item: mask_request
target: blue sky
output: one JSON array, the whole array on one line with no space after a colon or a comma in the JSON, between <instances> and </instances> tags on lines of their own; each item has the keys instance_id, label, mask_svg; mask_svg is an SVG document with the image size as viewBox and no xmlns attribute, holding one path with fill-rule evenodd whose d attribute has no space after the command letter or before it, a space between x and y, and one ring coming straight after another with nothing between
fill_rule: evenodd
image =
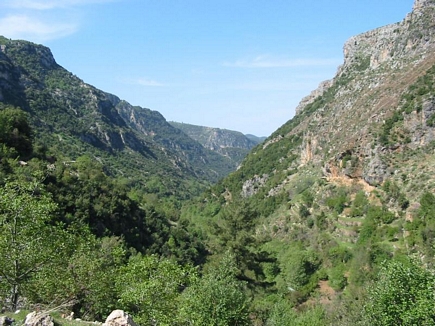
<instances>
[{"instance_id":1,"label":"blue sky","mask_svg":"<svg viewBox=\"0 0 435 326\"><path fill-rule=\"evenodd\" d=\"M291 118L298 103L324 80L332 78L343 59L342 46L349 37L383 25L401 21L412 8L413 0L307 0L301 1L281 0L76 0L0 0L0 35L15 39L24 39L49 46L58 63L88 83L113 94L133 104L159 111L168 120L229 129L266 137Z\"/></svg>"}]
</instances>

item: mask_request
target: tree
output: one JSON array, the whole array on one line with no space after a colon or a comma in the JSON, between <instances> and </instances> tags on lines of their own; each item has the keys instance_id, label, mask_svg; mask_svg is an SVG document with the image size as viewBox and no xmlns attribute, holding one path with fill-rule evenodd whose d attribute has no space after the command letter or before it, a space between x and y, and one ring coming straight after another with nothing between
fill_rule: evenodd
<instances>
[{"instance_id":1,"label":"tree","mask_svg":"<svg viewBox=\"0 0 435 326\"><path fill-rule=\"evenodd\" d=\"M23 184L7 183L4 187L0 188L0 282L6 291L2 296L9 296L8 302L10 302L11 308L16 309L20 295L25 291L26 282L44 266L56 260L62 251L62 230L50 223L51 216L57 207L48 195L46 195L40 185L35 183Z\"/></svg>"},{"instance_id":2,"label":"tree","mask_svg":"<svg viewBox=\"0 0 435 326\"><path fill-rule=\"evenodd\" d=\"M124 310L129 311L140 325L174 325L178 310L177 308L180 291L188 285L191 274L189 268L184 268L176 263L168 259L160 259L156 256L144 256L138 255L132 257L127 265L120 269L119 276L115 283L120 297L119 302Z\"/></svg>"},{"instance_id":3,"label":"tree","mask_svg":"<svg viewBox=\"0 0 435 326\"><path fill-rule=\"evenodd\" d=\"M379 280L369 291L369 300L365 307L365 313L368 324L375 326L417 325L422 326L435 324L435 277L433 273L412 260L406 258L404 261L395 260L382 265L379 274Z\"/></svg>"},{"instance_id":4,"label":"tree","mask_svg":"<svg viewBox=\"0 0 435 326\"><path fill-rule=\"evenodd\" d=\"M14 148L20 155L26 155L32 153L31 133L31 129L28 123L27 118L25 112L19 109L8 107L4 109L0 109L0 143L4 143L8 147Z\"/></svg>"},{"instance_id":5,"label":"tree","mask_svg":"<svg viewBox=\"0 0 435 326\"><path fill-rule=\"evenodd\" d=\"M184 325L213 326L236 326L250 325L249 314L248 316L249 300L245 292L245 283L236 278L238 272L233 256L226 253L217 268L211 270L201 278L196 279L196 281L184 291L181 300L180 315Z\"/></svg>"},{"instance_id":6,"label":"tree","mask_svg":"<svg viewBox=\"0 0 435 326\"><path fill-rule=\"evenodd\" d=\"M75 230L69 229L66 250L63 258L56 263L41 269L29 282L29 289L26 294L26 298L32 302L57 306L68 305L77 317L88 320L100 320L106 317L112 310L116 309L118 296L114 283L121 265L125 264L126 251L122 240L115 237L97 238L84 227Z\"/></svg>"},{"instance_id":7,"label":"tree","mask_svg":"<svg viewBox=\"0 0 435 326\"><path fill-rule=\"evenodd\" d=\"M254 235L256 223L259 216L257 211L255 211L251 204L246 201L241 201L233 203L221 211L218 222L213 224L211 232L218 241L211 244L211 251L223 253L228 250L233 254L238 270L238 278L251 282L264 280L264 274L260 263L273 260L267 254L259 250L260 244Z\"/></svg>"},{"instance_id":8,"label":"tree","mask_svg":"<svg viewBox=\"0 0 435 326\"><path fill-rule=\"evenodd\" d=\"M297 312L288 301L284 299L281 299L277 302L276 302L271 311L268 319L265 326L322 326L327 324L324 308L320 306L315 306L310 308L305 311Z\"/></svg>"}]
</instances>

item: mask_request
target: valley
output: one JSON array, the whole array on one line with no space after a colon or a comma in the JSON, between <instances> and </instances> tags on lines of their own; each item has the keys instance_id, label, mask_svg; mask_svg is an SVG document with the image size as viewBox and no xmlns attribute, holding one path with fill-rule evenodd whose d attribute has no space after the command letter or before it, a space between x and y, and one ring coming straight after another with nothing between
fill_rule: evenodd
<instances>
[{"instance_id":1,"label":"valley","mask_svg":"<svg viewBox=\"0 0 435 326\"><path fill-rule=\"evenodd\" d=\"M159 112L135 106L93 87L59 66L48 48L25 41L1 38L0 70L0 260L7 263L0 267L0 302L9 309L60 306L86 320L103 320L113 309L125 309L139 325L433 325L435 321L435 242L435 0L415 0L412 12L401 21L351 37L344 46L344 61L334 77L300 101L296 114L266 139L229 130L167 121Z\"/></svg>"}]
</instances>

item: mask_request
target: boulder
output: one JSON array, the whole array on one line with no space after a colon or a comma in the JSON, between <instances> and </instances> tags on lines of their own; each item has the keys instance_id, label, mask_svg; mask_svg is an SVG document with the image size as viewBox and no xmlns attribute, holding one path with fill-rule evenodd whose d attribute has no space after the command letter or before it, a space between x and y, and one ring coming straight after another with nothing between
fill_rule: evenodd
<instances>
[{"instance_id":1,"label":"boulder","mask_svg":"<svg viewBox=\"0 0 435 326\"><path fill-rule=\"evenodd\" d=\"M0 316L0 326L7 326L12 325L12 324L14 321L14 319L4 316Z\"/></svg>"},{"instance_id":2,"label":"boulder","mask_svg":"<svg viewBox=\"0 0 435 326\"><path fill-rule=\"evenodd\" d=\"M54 326L54 322L52 317L46 313L42 312L38 312L34 311L34 312L29 313L26 317L24 324L26 326Z\"/></svg>"},{"instance_id":3,"label":"boulder","mask_svg":"<svg viewBox=\"0 0 435 326\"><path fill-rule=\"evenodd\" d=\"M131 317L126 313L122 310L114 310L107 318L103 326L137 326Z\"/></svg>"}]
</instances>

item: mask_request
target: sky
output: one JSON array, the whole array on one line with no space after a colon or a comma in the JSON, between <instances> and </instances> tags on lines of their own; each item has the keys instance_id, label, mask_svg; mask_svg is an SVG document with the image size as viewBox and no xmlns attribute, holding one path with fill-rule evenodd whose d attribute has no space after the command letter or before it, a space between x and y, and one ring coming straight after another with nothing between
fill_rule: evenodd
<instances>
[{"instance_id":1,"label":"sky","mask_svg":"<svg viewBox=\"0 0 435 326\"><path fill-rule=\"evenodd\" d=\"M259 136L268 136L294 116L297 104L324 80L332 79L343 60L342 48L346 40L353 36L372 29L403 20L412 9L413 0L201 0L0 0L0 35L14 39L23 39L48 46L59 64L86 82L102 90L116 95L132 104L158 111L168 120L238 131Z\"/></svg>"}]
</instances>

